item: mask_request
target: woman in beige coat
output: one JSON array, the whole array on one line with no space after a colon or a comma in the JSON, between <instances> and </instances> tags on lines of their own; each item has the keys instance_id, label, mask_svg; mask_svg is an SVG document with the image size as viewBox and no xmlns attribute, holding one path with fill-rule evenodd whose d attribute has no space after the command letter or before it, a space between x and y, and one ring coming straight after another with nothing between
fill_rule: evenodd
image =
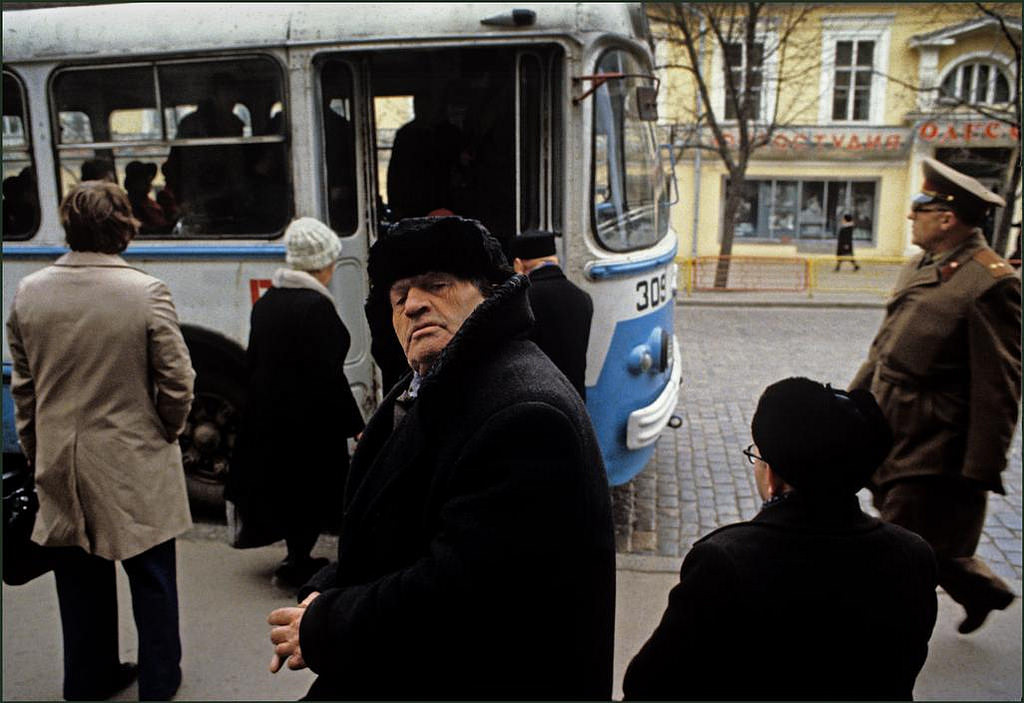
<instances>
[{"instance_id":1,"label":"woman in beige coat","mask_svg":"<svg viewBox=\"0 0 1024 703\"><path fill-rule=\"evenodd\" d=\"M64 697L70 699L107 698L131 682L138 672L140 699L169 699L179 687L181 676L174 538L192 526L177 438L184 428L193 396L194 373L166 284L128 265L119 255L139 230L126 193L115 184L87 180L71 190L61 204L61 219L71 252L20 282L9 317L8 334L13 363L11 388L20 443L34 471L40 505L33 540L55 550L55 573L64 640ZM139 666L119 663L114 561L121 560L128 576L139 640Z\"/></svg>"}]
</instances>

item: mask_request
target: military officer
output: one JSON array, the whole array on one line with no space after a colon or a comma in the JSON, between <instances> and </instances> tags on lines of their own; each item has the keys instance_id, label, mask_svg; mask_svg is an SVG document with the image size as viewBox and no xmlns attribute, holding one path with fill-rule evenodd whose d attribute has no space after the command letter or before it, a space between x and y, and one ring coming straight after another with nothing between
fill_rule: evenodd
<instances>
[{"instance_id":1,"label":"military officer","mask_svg":"<svg viewBox=\"0 0 1024 703\"><path fill-rule=\"evenodd\" d=\"M585 381L586 357L593 311L593 305L590 296L568 280L558 264L553 233L530 229L514 239L511 245L514 271L528 276L531 283L528 294L535 321L530 337L570 381L584 400L586 396Z\"/></svg>"},{"instance_id":2,"label":"military officer","mask_svg":"<svg viewBox=\"0 0 1024 703\"><path fill-rule=\"evenodd\" d=\"M983 527L988 491L1005 493L1000 477L1017 423L1021 394L1021 280L1012 267L987 246L979 226L992 206L1005 206L1005 201L974 179L928 157L923 162L924 182L911 204L912 241L923 250L901 271L883 323L851 388L869 388L875 395L896 434L894 448L872 479L875 504L884 519L916 531L931 544L939 560L939 583L967 613L958 630L964 634L978 629L993 609L1005 609L1016 596L974 553Z\"/></svg>"}]
</instances>

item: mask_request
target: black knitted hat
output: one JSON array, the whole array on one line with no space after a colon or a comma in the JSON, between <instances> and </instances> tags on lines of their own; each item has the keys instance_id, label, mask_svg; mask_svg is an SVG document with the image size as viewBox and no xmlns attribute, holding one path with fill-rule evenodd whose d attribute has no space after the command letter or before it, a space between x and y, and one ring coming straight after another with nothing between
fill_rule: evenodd
<instances>
[{"instance_id":1,"label":"black knitted hat","mask_svg":"<svg viewBox=\"0 0 1024 703\"><path fill-rule=\"evenodd\" d=\"M368 273L370 284L370 298L387 297L391 287L396 281L429 272L445 272L466 280L483 279L492 284L502 283L515 274L503 254L500 244L480 222L456 216L408 218L393 224L369 250Z\"/></svg>"},{"instance_id":2,"label":"black knitted hat","mask_svg":"<svg viewBox=\"0 0 1024 703\"><path fill-rule=\"evenodd\" d=\"M512 240L511 245L511 257L525 259L536 259L556 255L555 237L554 233L537 230L528 230Z\"/></svg>"},{"instance_id":3,"label":"black knitted hat","mask_svg":"<svg viewBox=\"0 0 1024 703\"><path fill-rule=\"evenodd\" d=\"M759 400L751 426L752 435L761 457L790 485L805 492L822 494L853 493L862 488L891 450L893 442L892 432L873 395L866 390L842 391L806 378L789 378L768 386Z\"/></svg>"}]
</instances>

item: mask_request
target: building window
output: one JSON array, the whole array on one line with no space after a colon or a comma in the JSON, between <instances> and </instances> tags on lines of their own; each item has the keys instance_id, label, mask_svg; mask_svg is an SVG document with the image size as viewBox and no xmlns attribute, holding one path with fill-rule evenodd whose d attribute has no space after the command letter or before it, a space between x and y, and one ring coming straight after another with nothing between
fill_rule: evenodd
<instances>
[{"instance_id":1,"label":"building window","mask_svg":"<svg viewBox=\"0 0 1024 703\"><path fill-rule=\"evenodd\" d=\"M1005 103L1009 101L1009 82L1002 70L994 64L983 62L968 62L957 67L946 76L941 85L940 94L940 101L950 103L963 103L979 105Z\"/></svg>"},{"instance_id":2,"label":"building window","mask_svg":"<svg viewBox=\"0 0 1024 703\"><path fill-rule=\"evenodd\" d=\"M734 121L737 117L736 104L741 103L746 93L745 77L748 65L750 68L750 98L752 104L747 112L748 118L760 119L761 115L763 82L764 44L760 42L753 43L748 53L745 43L736 42L725 44L723 69L726 84L725 93L725 119ZM730 94L727 86L731 84L736 91L735 100Z\"/></svg>"},{"instance_id":3,"label":"building window","mask_svg":"<svg viewBox=\"0 0 1024 703\"><path fill-rule=\"evenodd\" d=\"M820 124L836 123L857 124L885 124L886 106L886 88L889 60L891 29L895 20L895 14L865 16L845 15L822 18L822 59L821 63L818 119Z\"/></svg>"},{"instance_id":4,"label":"building window","mask_svg":"<svg viewBox=\"0 0 1024 703\"><path fill-rule=\"evenodd\" d=\"M877 185L875 181L817 180L773 180L747 180L744 184L744 196L736 215L735 235L738 239L786 242L797 240L835 240L839 223L843 214L850 213L855 221L854 240L873 242Z\"/></svg>"},{"instance_id":5,"label":"building window","mask_svg":"<svg viewBox=\"0 0 1024 703\"><path fill-rule=\"evenodd\" d=\"M871 89L874 61L875 41L845 40L836 42L832 120L867 121L870 117Z\"/></svg>"}]
</instances>

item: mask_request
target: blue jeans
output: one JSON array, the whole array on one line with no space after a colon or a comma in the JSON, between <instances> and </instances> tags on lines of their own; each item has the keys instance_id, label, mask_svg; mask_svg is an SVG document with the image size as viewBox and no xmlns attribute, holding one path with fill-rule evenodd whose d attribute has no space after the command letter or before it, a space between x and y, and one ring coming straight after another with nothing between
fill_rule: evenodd
<instances>
[{"instance_id":1,"label":"blue jeans","mask_svg":"<svg viewBox=\"0 0 1024 703\"><path fill-rule=\"evenodd\" d=\"M56 559L55 575L64 642L64 697L70 700L106 697L119 668L117 598L114 562L76 548L54 548ZM174 695L181 681L181 649L178 614L175 543L172 539L122 562L129 581L139 645L139 699L144 700L165 700Z\"/></svg>"}]
</instances>

